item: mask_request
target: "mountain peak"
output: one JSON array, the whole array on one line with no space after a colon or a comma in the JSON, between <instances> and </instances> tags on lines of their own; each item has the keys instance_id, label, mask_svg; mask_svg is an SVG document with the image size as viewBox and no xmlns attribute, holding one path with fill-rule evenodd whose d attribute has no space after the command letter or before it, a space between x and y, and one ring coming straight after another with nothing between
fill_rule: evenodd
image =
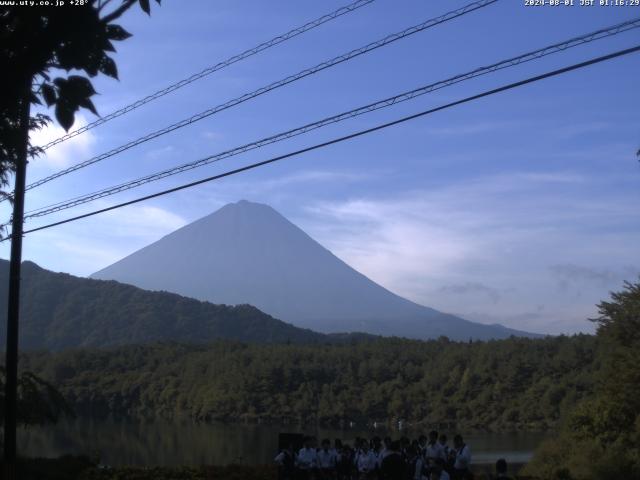
<instances>
[{"instance_id":1,"label":"mountain peak","mask_svg":"<svg viewBox=\"0 0 640 480\"><path fill-rule=\"evenodd\" d=\"M265 204L249 201L244 199L237 202L229 203L208 215L194 222L190 225L196 224L202 221L208 222L215 221L225 218L238 220L243 218L252 219L256 219L267 216L272 220L278 219L286 221L286 218L270 206Z\"/></svg>"},{"instance_id":2,"label":"mountain peak","mask_svg":"<svg viewBox=\"0 0 640 480\"><path fill-rule=\"evenodd\" d=\"M235 202L229 203L223 206L219 211L223 209L244 210L261 210L268 209L274 211L276 211L268 205L260 203L254 202L244 199Z\"/></svg>"},{"instance_id":3,"label":"mountain peak","mask_svg":"<svg viewBox=\"0 0 640 480\"><path fill-rule=\"evenodd\" d=\"M215 212L180 229L94 274L93 278L119 281L150 290L163 290L214 303L233 304L250 304L275 317L295 325L327 333L339 331L353 331L418 338L436 338L444 334L452 339L487 338L502 338L522 332L477 324L416 304L385 289L349 266L268 205L242 200L225 205Z\"/></svg>"}]
</instances>

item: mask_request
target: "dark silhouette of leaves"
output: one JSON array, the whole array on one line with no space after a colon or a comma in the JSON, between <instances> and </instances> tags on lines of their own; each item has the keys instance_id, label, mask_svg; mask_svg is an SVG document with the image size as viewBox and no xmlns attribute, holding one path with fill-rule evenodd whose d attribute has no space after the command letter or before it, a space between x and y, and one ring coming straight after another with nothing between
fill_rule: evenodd
<instances>
[{"instance_id":1,"label":"dark silhouette of leaves","mask_svg":"<svg viewBox=\"0 0 640 480\"><path fill-rule=\"evenodd\" d=\"M108 38L115 40L120 41L124 40L132 36L132 35L119 25L108 25L106 30Z\"/></svg>"},{"instance_id":2,"label":"dark silhouette of leaves","mask_svg":"<svg viewBox=\"0 0 640 480\"><path fill-rule=\"evenodd\" d=\"M113 78L118 79L118 73L116 65L114 60L107 56L104 56L101 61L99 67L98 67L100 72Z\"/></svg>"},{"instance_id":3,"label":"dark silhouette of leaves","mask_svg":"<svg viewBox=\"0 0 640 480\"><path fill-rule=\"evenodd\" d=\"M76 112L82 107L97 115L97 111L91 99L95 92L89 79L74 74L66 77L58 72L84 71L88 77L94 77L100 73L118 79L118 73L115 61L106 54L116 51L112 42L126 40L132 35L120 26L113 23L138 2L143 11L150 13L149 1L123 0L116 2L100 2L96 0L89 0L85 6L76 8L16 8L12 6L0 6L0 70L3 75L3 94L0 98L0 188L5 186L23 145L24 135L20 134L22 105L26 102L33 104L45 104L49 107L55 107L55 119L67 130L73 125ZM42 151L31 145L27 145L28 151L34 155ZM50 75L49 71L56 71L55 75Z\"/></svg>"},{"instance_id":4,"label":"dark silhouette of leaves","mask_svg":"<svg viewBox=\"0 0 640 480\"><path fill-rule=\"evenodd\" d=\"M139 0L140 5L143 11L149 15L150 15L150 7L149 0Z\"/></svg>"},{"instance_id":5,"label":"dark silhouette of leaves","mask_svg":"<svg viewBox=\"0 0 640 480\"><path fill-rule=\"evenodd\" d=\"M42 88L42 95L48 107L54 104L55 104L57 97L55 89L50 85L48 84L44 84Z\"/></svg>"}]
</instances>

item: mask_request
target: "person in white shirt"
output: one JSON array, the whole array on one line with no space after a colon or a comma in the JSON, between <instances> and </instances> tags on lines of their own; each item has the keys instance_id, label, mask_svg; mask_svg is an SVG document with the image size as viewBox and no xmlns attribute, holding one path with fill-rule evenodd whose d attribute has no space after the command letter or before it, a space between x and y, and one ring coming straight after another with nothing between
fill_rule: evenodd
<instances>
[{"instance_id":1,"label":"person in white shirt","mask_svg":"<svg viewBox=\"0 0 640 480\"><path fill-rule=\"evenodd\" d=\"M406 459L408 466L408 470L411 476L411 480L423 480L423 468L424 464L422 456L420 454L418 445L410 445L406 451Z\"/></svg>"},{"instance_id":2,"label":"person in white shirt","mask_svg":"<svg viewBox=\"0 0 640 480\"><path fill-rule=\"evenodd\" d=\"M301 474L301 478L305 479L309 478L312 471L317 468L317 454L316 449L312 447L312 442L310 437L304 437L303 446L299 451L296 460L296 466L299 470Z\"/></svg>"},{"instance_id":3,"label":"person in white shirt","mask_svg":"<svg viewBox=\"0 0 640 480\"><path fill-rule=\"evenodd\" d=\"M381 453L381 462L385 457L391 453L390 447L392 442L391 438L386 436L383 440L383 447Z\"/></svg>"},{"instance_id":4,"label":"person in white shirt","mask_svg":"<svg viewBox=\"0 0 640 480\"><path fill-rule=\"evenodd\" d=\"M451 450L447 443L447 437L445 434L441 434L439 438L439 443L442 449L444 457L445 463L448 462L450 451Z\"/></svg>"},{"instance_id":5,"label":"person in white shirt","mask_svg":"<svg viewBox=\"0 0 640 480\"><path fill-rule=\"evenodd\" d=\"M429 480L450 480L450 476L449 475L443 468L438 466L433 466L430 471Z\"/></svg>"},{"instance_id":6,"label":"person in white shirt","mask_svg":"<svg viewBox=\"0 0 640 480\"><path fill-rule=\"evenodd\" d=\"M454 471L457 477L464 479L470 474L471 453L469 446L465 444L461 435L456 435L454 438L454 446L455 452Z\"/></svg>"},{"instance_id":7,"label":"person in white shirt","mask_svg":"<svg viewBox=\"0 0 640 480\"><path fill-rule=\"evenodd\" d=\"M372 443L371 452L375 459L375 469L376 471L380 469L383 458L383 452L384 448L382 442L380 438L376 436L372 439Z\"/></svg>"},{"instance_id":8,"label":"person in white shirt","mask_svg":"<svg viewBox=\"0 0 640 480\"><path fill-rule=\"evenodd\" d=\"M284 449L274 458L274 462L278 465L279 469L279 478L283 480L293 480L295 477L295 460L294 447L290 444Z\"/></svg>"},{"instance_id":9,"label":"person in white shirt","mask_svg":"<svg viewBox=\"0 0 640 480\"><path fill-rule=\"evenodd\" d=\"M441 459L436 459L434 465L431 470L432 472L436 472L437 475L439 475L438 480L450 480L450 476L448 472L446 471L445 466L445 461Z\"/></svg>"},{"instance_id":10,"label":"person in white shirt","mask_svg":"<svg viewBox=\"0 0 640 480\"><path fill-rule=\"evenodd\" d=\"M330 442L327 438L321 441L321 449L317 453L317 466L320 471L321 478L331 478L337 466L337 460L336 451L330 448Z\"/></svg>"},{"instance_id":11,"label":"person in white shirt","mask_svg":"<svg viewBox=\"0 0 640 480\"><path fill-rule=\"evenodd\" d=\"M370 448L369 444L364 438L361 442L360 447L355 457L354 461L360 478L364 479L369 478L376 468L376 457L374 453Z\"/></svg>"},{"instance_id":12,"label":"person in white shirt","mask_svg":"<svg viewBox=\"0 0 640 480\"><path fill-rule=\"evenodd\" d=\"M416 480L424 480L424 477L425 478L423 474L424 468L424 461L421 456L419 456L415 459L414 470L414 475L413 479Z\"/></svg>"},{"instance_id":13,"label":"person in white shirt","mask_svg":"<svg viewBox=\"0 0 640 480\"><path fill-rule=\"evenodd\" d=\"M419 450L420 448L419 454L422 456L424 456L425 451L427 443L427 437L423 436L425 435L420 435L420 436L418 440Z\"/></svg>"},{"instance_id":14,"label":"person in white shirt","mask_svg":"<svg viewBox=\"0 0 640 480\"><path fill-rule=\"evenodd\" d=\"M445 459L444 451L441 445L438 441L438 431L431 431L429 434L429 440L426 445L424 454L425 458L431 466L435 461L437 459Z\"/></svg>"}]
</instances>

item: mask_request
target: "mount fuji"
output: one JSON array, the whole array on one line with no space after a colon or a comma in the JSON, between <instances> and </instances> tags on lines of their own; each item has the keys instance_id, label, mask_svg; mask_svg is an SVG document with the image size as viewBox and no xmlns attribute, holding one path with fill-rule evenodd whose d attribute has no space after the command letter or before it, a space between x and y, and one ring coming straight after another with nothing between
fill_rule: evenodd
<instances>
[{"instance_id":1,"label":"mount fuji","mask_svg":"<svg viewBox=\"0 0 640 480\"><path fill-rule=\"evenodd\" d=\"M114 280L149 290L162 290L218 304L250 304L275 317L291 324L321 332L363 332L379 335L425 339L446 336L453 340L498 339L513 336L535 336L526 332L510 329L498 324L488 325L472 322L410 301L395 294L374 282L342 261L271 207L243 200L223 207L211 214L177 230L92 275L93 279Z\"/></svg>"}]
</instances>

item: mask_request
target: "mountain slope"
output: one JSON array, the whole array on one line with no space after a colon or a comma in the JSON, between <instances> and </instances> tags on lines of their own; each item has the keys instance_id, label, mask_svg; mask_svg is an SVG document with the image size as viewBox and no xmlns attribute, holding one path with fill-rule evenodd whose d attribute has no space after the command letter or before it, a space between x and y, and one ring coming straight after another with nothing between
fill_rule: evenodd
<instances>
[{"instance_id":1,"label":"mountain slope","mask_svg":"<svg viewBox=\"0 0 640 480\"><path fill-rule=\"evenodd\" d=\"M225 206L210 215L188 225L94 274L93 278L115 280L151 290L165 290L215 303L236 304L248 303L274 316L295 325L323 332L353 331L418 338L434 338L444 334L453 339L486 339L528 334L496 325L484 325L467 321L412 302L392 293L356 271L319 244L269 206L243 201Z\"/></svg>"},{"instance_id":2,"label":"mountain slope","mask_svg":"<svg viewBox=\"0 0 640 480\"><path fill-rule=\"evenodd\" d=\"M246 342L273 343L278 342L313 343L330 341L325 335L292 326L274 318L249 305L230 306L207 303L165 292L150 292L128 285L76 277L43 269L31 262L23 262L22 279L22 299L20 329L20 349L58 349L84 347L97 347L162 341L207 342L216 339L230 339ZM4 345L6 333L8 262L0 259L0 344Z\"/></svg>"}]
</instances>

